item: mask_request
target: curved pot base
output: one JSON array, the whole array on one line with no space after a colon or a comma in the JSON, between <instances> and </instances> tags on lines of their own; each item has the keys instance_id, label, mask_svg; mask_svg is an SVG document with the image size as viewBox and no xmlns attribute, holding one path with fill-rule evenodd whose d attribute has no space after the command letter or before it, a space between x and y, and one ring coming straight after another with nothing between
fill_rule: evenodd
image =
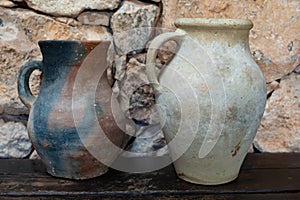
<instances>
[{"instance_id":1,"label":"curved pot base","mask_svg":"<svg viewBox=\"0 0 300 200\"><path fill-rule=\"evenodd\" d=\"M203 179L196 179L198 178L188 176L182 173L176 175L178 176L178 177L183 180L187 182L194 183L192 184L207 185L216 185L225 184L235 180L238 176L238 174L236 174L236 175L232 177L228 177L221 180L209 182L206 178L205 180Z\"/></svg>"},{"instance_id":2,"label":"curved pot base","mask_svg":"<svg viewBox=\"0 0 300 200\"><path fill-rule=\"evenodd\" d=\"M84 175L79 173L73 174L68 173L64 172L53 172L52 169L47 168L47 173L54 177L70 179L77 180L84 180L94 178L102 175L108 172L109 168L108 167L104 167L102 168L96 168L91 171L88 173L84 174Z\"/></svg>"}]
</instances>

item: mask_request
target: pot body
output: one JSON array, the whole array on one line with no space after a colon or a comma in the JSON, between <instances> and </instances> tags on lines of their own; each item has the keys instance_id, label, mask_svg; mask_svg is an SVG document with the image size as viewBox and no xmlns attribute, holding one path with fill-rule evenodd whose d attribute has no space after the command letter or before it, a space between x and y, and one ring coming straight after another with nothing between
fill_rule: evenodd
<instances>
[{"instance_id":1,"label":"pot body","mask_svg":"<svg viewBox=\"0 0 300 200\"><path fill-rule=\"evenodd\" d=\"M30 138L37 152L46 166L48 173L54 176L73 179L86 179L101 175L107 171L109 166L120 152L118 147L122 147L126 139L125 135L118 127L114 120L111 108L111 99L112 93L111 88L107 81L105 72L106 68L106 55L110 42L49 41L40 41L39 44L43 57L43 61L32 61L24 65L21 70L18 81L18 85L19 95L24 104L30 108L28 124L28 130ZM37 98L32 95L28 86L28 82L31 72L36 69L42 70L42 79L39 94Z\"/></svg>"},{"instance_id":2,"label":"pot body","mask_svg":"<svg viewBox=\"0 0 300 200\"><path fill-rule=\"evenodd\" d=\"M177 28L176 32L165 36L161 35L149 48L154 48L153 52L148 52L147 63L152 64L151 56L156 53L156 48L159 43L169 40L175 40L179 48L174 57L161 73L158 82L151 68L148 69L149 78L156 89L157 95L157 103L160 107L163 130L177 174L180 178L193 183L208 185L222 184L233 180L237 177L242 163L259 127L266 103L266 86L264 77L260 69L251 56L248 43L248 34L253 24L248 20L220 19L192 19L185 18L176 20L175 24Z\"/></svg>"}]
</instances>

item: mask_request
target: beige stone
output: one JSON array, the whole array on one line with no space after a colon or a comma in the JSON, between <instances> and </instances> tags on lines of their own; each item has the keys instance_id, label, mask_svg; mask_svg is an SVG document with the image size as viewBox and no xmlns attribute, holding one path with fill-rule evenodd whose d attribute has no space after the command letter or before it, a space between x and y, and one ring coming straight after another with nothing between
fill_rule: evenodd
<instances>
[{"instance_id":1,"label":"beige stone","mask_svg":"<svg viewBox=\"0 0 300 200\"><path fill-rule=\"evenodd\" d=\"M77 26L79 25L78 21L75 20L75 19L67 17L56 17L55 20L59 22L64 23L71 26Z\"/></svg>"},{"instance_id":2,"label":"beige stone","mask_svg":"<svg viewBox=\"0 0 300 200\"><path fill-rule=\"evenodd\" d=\"M178 10L177 9L178 0L162 0L163 5L162 14L162 19L161 17L162 25L163 27L169 29L175 29L174 22L176 18Z\"/></svg>"},{"instance_id":3,"label":"beige stone","mask_svg":"<svg viewBox=\"0 0 300 200\"><path fill-rule=\"evenodd\" d=\"M284 77L281 81L278 89L274 91L272 95L269 99L267 103L266 109L262 120L260 128L256 136L254 143L256 148L263 152L300 152L300 74L292 73L291 75Z\"/></svg>"},{"instance_id":4,"label":"beige stone","mask_svg":"<svg viewBox=\"0 0 300 200\"><path fill-rule=\"evenodd\" d=\"M275 90L279 88L279 82L278 81L274 81L268 84L267 85L267 91L268 95Z\"/></svg>"},{"instance_id":5,"label":"beige stone","mask_svg":"<svg viewBox=\"0 0 300 200\"><path fill-rule=\"evenodd\" d=\"M4 106L10 105L16 106L14 110L10 106L9 109L3 109L7 111L9 110L14 112L6 114L24 114L28 113L28 109L25 113L25 108L18 98L17 89L17 80L19 71L22 65L31 60L40 60L42 59L40 51L37 44L39 40L52 40L50 39L59 40L111 40L111 36L107 31L105 27L99 26L83 26L73 27L66 24L58 22L49 17L37 14L31 11L20 9L13 10L0 7L0 18L2 21L2 26L0 26L0 52L1 50L0 58L0 104ZM37 94L39 89L39 80L40 74L37 72L32 75L31 87L34 94Z\"/></svg>"},{"instance_id":6,"label":"beige stone","mask_svg":"<svg viewBox=\"0 0 300 200\"><path fill-rule=\"evenodd\" d=\"M78 21L83 24L86 25L96 25L109 26L110 21L110 17L109 13L105 12L83 12L85 13L81 13L78 17Z\"/></svg>"},{"instance_id":7,"label":"beige stone","mask_svg":"<svg viewBox=\"0 0 300 200\"><path fill-rule=\"evenodd\" d=\"M124 1L124 2L117 12L115 12L111 19L111 26L113 33L114 41L118 55L125 55L130 52L135 51L141 51L146 45L149 40L150 40L154 30L153 27L156 25L160 10L157 6L136 1Z\"/></svg>"},{"instance_id":8,"label":"beige stone","mask_svg":"<svg viewBox=\"0 0 300 200\"><path fill-rule=\"evenodd\" d=\"M25 0L29 7L44 13L50 14L54 16L76 16L81 12L86 9L102 10L106 10L108 9L112 10L117 8L122 0L62 0L64 1L58 0Z\"/></svg>"},{"instance_id":9,"label":"beige stone","mask_svg":"<svg viewBox=\"0 0 300 200\"><path fill-rule=\"evenodd\" d=\"M272 1L266 1L260 0L252 1L244 0L238 1L224 0L220 1L216 0L161 0L164 6L162 22L163 26L167 28L174 28L173 24L176 17L225 18L247 18L253 21L254 26L250 33L250 47L252 51L256 55L255 58L263 71L268 83L278 79L294 70L300 63L300 46L299 42L300 18L300 14L299 10L300 6L300 1L296 0Z\"/></svg>"},{"instance_id":10,"label":"beige stone","mask_svg":"<svg viewBox=\"0 0 300 200\"><path fill-rule=\"evenodd\" d=\"M172 59L176 53L177 49L177 45L175 41L169 41L167 42L161 46L157 56L158 58L157 65L156 67L162 68L163 64L164 65L167 65ZM162 66L160 66L161 64Z\"/></svg>"},{"instance_id":11,"label":"beige stone","mask_svg":"<svg viewBox=\"0 0 300 200\"><path fill-rule=\"evenodd\" d=\"M1 6L4 7L14 7L17 5L11 1L7 0L1 0L0 3L0 8Z\"/></svg>"}]
</instances>

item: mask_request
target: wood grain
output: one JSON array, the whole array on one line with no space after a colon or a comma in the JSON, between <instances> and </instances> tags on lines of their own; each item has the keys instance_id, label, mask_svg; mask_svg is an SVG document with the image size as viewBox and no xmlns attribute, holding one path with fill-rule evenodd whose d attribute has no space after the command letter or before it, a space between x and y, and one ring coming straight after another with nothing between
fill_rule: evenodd
<instances>
[{"instance_id":1,"label":"wood grain","mask_svg":"<svg viewBox=\"0 0 300 200\"><path fill-rule=\"evenodd\" d=\"M205 186L188 183L177 178L173 166L171 165L157 171L148 173L136 174L121 172L112 169L104 175L96 178L82 181L76 181L72 180L55 178L47 174L43 165L40 160L4 159L0 160L0 199L100 199L178 199L241 199L300 199L300 154L248 154L237 179L230 183L217 186Z\"/></svg>"}]
</instances>

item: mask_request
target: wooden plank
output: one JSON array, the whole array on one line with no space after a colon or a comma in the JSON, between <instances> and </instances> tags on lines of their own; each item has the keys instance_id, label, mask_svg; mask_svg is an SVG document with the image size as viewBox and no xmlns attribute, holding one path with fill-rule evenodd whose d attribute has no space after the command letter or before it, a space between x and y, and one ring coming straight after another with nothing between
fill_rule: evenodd
<instances>
[{"instance_id":1,"label":"wooden plank","mask_svg":"<svg viewBox=\"0 0 300 200\"><path fill-rule=\"evenodd\" d=\"M164 200L172 200L176 199L185 200L254 200L252 199L259 200L264 200L268 199L273 200L299 200L300 196L300 193L277 193L273 194L245 194L225 195L221 194L207 195L176 195L158 196L154 195L142 196L138 195L134 196L114 195L101 196L97 195L87 195L83 194L77 195L71 195L55 196L51 195L37 196L23 196L17 197L9 196L1 197L1 200L54 200L58 199L73 200L100 200L98 199L105 200L121 200L125 199L136 200L151 200L155 199Z\"/></svg>"},{"instance_id":2,"label":"wooden plank","mask_svg":"<svg viewBox=\"0 0 300 200\"><path fill-rule=\"evenodd\" d=\"M50 199L56 197L79 197L84 200L84 197L121 197L140 197L144 199L150 197L166 198L170 196L179 197L183 196L190 197L195 199L222 196L228 198L233 195L236 197L248 194L258 198L261 194L270 195L270 199L279 199L285 195L299 199L300 187L300 173L299 154L257 154L253 155L248 155L239 176L237 180L227 184L216 186L204 186L187 183L177 178L173 166L171 165L165 168L151 173L133 174L111 170L106 174L100 177L83 181L78 181L62 179L52 177L45 172L45 169L40 160L16 160L12 159L4 160L0 160L0 199L11 197L17 198L20 197L36 198L43 197Z\"/></svg>"},{"instance_id":3,"label":"wooden plank","mask_svg":"<svg viewBox=\"0 0 300 200\"><path fill-rule=\"evenodd\" d=\"M256 169L261 168L270 169L283 168L287 169L300 168L300 153L249 153L246 157L245 161L243 164L242 169Z\"/></svg>"},{"instance_id":4,"label":"wooden plank","mask_svg":"<svg viewBox=\"0 0 300 200\"><path fill-rule=\"evenodd\" d=\"M278 169L283 168L287 169L300 168L300 153L278 153L274 154L270 153L254 154L248 154L242 167L242 170L249 169ZM0 175L5 174L26 174L28 173L38 177L39 176L45 177L45 168L42 163L38 160L20 159L0 159ZM144 161L139 161L139 158L132 158L132 163L138 164L138 162L146 162ZM153 158L149 158L150 161ZM165 160L164 161L168 158L161 160Z\"/></svg>"},{"instance_id":5,"label":"wooden plank","mask_svg":"<svg viewBox=\"0 0 300 200\"><path fill-rule=\"evenodd\" d=\"M0 159L0 176L3 175L16 175L27 174L31 174L34 176L38 176L40 175L45 176L45 168L41 160L20 159L19 159Z\"/></svg>"},{"instance_id":6,"label":"wooden plank","mask_svg":"<svg viewBox=\"0 0 300 200\"><path fill-rule=\"evenodd\" d=\"M300 192L300 169L296 169L292 170L288 169L256 170L249 170L241 171L239 178L234 182L218 186L203 186L192 184L182 181L176 177L172 168L169 167L162 171L154 173L140 174L133 174L119 173L112 170L104 176L89 180L83 181L76 181L53 178L54 177L33 177L26 175L13 176L11 175L1 176L0 191L0 195L7 194L46 194L46 193L55 195L68 194L68 193L79 194L83 192L87 194L94 193L101 195L110 194L126 194L126 193L134 195L136 193L145 194L150 194L154 193L163 195L172 194L195 194L212 194L217 193L222 194L245 193L264 193L287 192Z\"/></svg>"}]
</instances>

